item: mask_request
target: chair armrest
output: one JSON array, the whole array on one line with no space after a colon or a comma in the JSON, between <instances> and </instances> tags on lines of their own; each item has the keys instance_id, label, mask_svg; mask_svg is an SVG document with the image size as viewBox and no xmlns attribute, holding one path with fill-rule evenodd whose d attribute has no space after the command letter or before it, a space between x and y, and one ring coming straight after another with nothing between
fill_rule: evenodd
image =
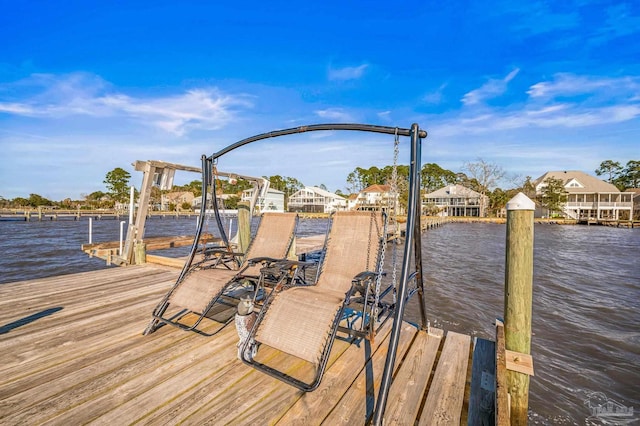
<instances>
[{"instance_id":1,"label":"chair armrest","mask_svg":"<svg viewBox=\"0 0 640 426\"><path fill-rule=\"evenodd\" d=\"M375 272L369 271L365 271L358 274L354 277L352 281L357 282L375 278L378 274ZM386 276L386 275L385 271L381 273L382 276Z\"/></svg>"},{"instance_id":2,"label":"chair armrest","mask_svg":"<svg viewBox=\"0 0 640 426\"><path fill-rule=\"evenodd\" d=\"M283 260L269 257L255 257L257 258L252 258L247 261L250 265L254 265L259 263L268 264L274 263Z\"/></svg>"},{"instance_id":3,"label":"chair armrest","mask_svg":"<svg viewBox=\"0 0 640 426\"><path fill-rule=\"evenodd\" d=\"M316 262L300 261L290 260L286 259L275 262L274 266L284 271L293 270L291 269L299 268L303 269L307 267L316 265Z\"/></svg>"},{"instance_id":4,"label":"chair armrest","mask_svg":"<svg viewBox=\"0 0 640 426\"><path fill-rule=\"evenodd\" d=\"M231 252L223 248L212 247L214 248L206 248L200 252L206 256L215 255L228 255L236 257L242 256L245 254L243 253L235 252Z\"/></svg>"}]
</instances>

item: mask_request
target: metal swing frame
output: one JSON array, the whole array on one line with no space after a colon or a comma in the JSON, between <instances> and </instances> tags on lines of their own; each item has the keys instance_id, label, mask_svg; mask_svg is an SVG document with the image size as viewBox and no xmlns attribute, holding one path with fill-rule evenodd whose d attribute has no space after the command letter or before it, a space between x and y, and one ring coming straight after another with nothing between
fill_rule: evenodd
<instances>
[{"instance_id":1,"label":"metal swing frame","mask_svg":"<svg viewBox=\"0 0 640 426\"><path fill-rule=\"evenodd\" d=\"M425 309L421 241L420 214L421 216L420 191L421 148L423 138L427 138L427 132L414 123L410 128L403 128L353 123L340 123L336 124L317 124L273 131L252 136L236 142L209 156L202 155L202 182L203 186L200 216L193 245L181 274L180 279L186 273L196 254L204 220L207 203L207 187L214 184L213 190L215 191L215 181L211 180L213 168L220 157L240 147L259 141L272 138L315 131L357 131L410 137L410 156L409 193L407 211L406 234L400 277L397 290L398 296L386 360L374 414L374 424L381 424L392 379L393 366L395 362L405 307L408 294L408 281L415 280L420 303L421 329L426 330L428 326ZM225 246L229 250L230 244L221 219L214 191L213 206L218 228ZM414 261L415 271L410 271L412 256Z\"/></svg>"}]
</instances>

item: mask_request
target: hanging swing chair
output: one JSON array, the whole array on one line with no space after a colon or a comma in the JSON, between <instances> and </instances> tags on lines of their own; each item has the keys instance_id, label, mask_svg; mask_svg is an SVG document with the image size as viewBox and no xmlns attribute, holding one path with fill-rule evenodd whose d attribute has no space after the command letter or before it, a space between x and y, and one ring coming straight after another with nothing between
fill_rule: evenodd
<instances>
[{"instance_id":1,"label":"hanging swing chair","mask_svg":"<svg viewBox=\"0 0 640 426\"><path fill-rule=\"evenodd\" d=\"M234 143L208 157L202 156L203 192L199 224L190 254L178 281L184 278L199 255L199 243L207 201L206 188L212 187L215 194L215 179L211 178L219 159L228 153L246 145L266 139L314 131L356 131L394 135L394 166L392 182L393 204L386 213L374 212L337 212L331 219L331 226L320 263L320 271L316 285L298 286L289 271L297 266L295 261L275 262L267 270L279 270L283 273L277 278L288 282L266 296L254 325L241 350L243 361L306 392L315 389L321 381L333 341L340 331L352 338L374 338L376 329L382 318L394 318L381 385L376 407L385 407L399 340L405 305L410 295L417 293L420 299L421 329L427 329L426 315L424 310L420 232L420 174L421 142L428 134L415 123L410 129L362 124L318 124L274 131L253 136ZM410 158L406 228L399 277L396 273L396 247L393 243L393 267L391 285L382 286L384 261L390 222L395 242L399 233L397 221L397 155L400 136L410 137ZM314 364L315 373L309 382L291 376L275 366L269 366L257 360L255 342L263 346L269 346ZM233 258L233 251L223 225L217 201L214 194L212 201L215 218L223 243L221 249ZM315 311L327 323L320 328L315 321L307 326L295 324L298 318ZM297 317L289 317L287 321L280 320L277 311L298 308ZM294 323L291 330L285 331L280 328L283 322ZM309 347L297 348L306 341L314 342ZM286 341L292 332L298 340ZM335 264L339 264L338 273L331 272ZM416 283L413 290L408 289L408 283ZM356 266L347 265L357 257ZM321 300L329 301L321 307ZM376 411L376 418L382 414Z\"/></svg>"}]
</instances>

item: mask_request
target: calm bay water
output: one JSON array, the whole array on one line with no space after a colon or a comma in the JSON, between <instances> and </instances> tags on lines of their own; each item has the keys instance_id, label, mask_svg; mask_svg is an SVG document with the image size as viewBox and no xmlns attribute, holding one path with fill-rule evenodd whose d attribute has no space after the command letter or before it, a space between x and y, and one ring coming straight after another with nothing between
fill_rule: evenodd
<instances>
[{"instance_id":1,"label":"calm bay water","mask_svg":"<svg viewBox=\"0 0 640 426\"><path fill-rule=\"evenodd\" d=\"M536 376L531 379L531 424L584 424L590 412L584 403L591 392L600 392L610 399L640 412L640 229L631 229L577 226L535 225L533 336L532 350ZM494 224L450 224L423 233L423 253L425 276L427 315L433 326L490 339L494 338L494 318L502 316L503 306L505 226ZM89 239L89 222L85 219L80 221L40 222L0 222L0 283L17 281L106 268L104 261L87 257L79 247ZM146 237L194 234L196 219L152 218L147 224ZM120 223L114 220L93 221L93 242L119 240ZM300 220L299 235L308 235L325 232L325 220ZM418 322L418 309L415 296L407 308L407 319ZM185 255L189 248L181 248L161 253L167 255ZM208 231L215 233L211 222Z\"/></svg>"}]
</instances>

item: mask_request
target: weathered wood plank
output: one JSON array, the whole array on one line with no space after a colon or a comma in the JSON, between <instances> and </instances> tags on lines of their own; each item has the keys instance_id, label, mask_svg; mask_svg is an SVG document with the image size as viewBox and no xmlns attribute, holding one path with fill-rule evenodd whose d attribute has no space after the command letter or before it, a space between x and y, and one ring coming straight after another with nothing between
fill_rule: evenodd
<instances>
[{"instance_id":1,"label":"weathered wood plank","mask_svg":"<svg viewBox=\"0 0 640 426\"><path fill-rule=\"evenodd\" d=\"M420 330L417 334L415 340L397 374L390 389L384 420L384 424L403 425L413 425L418 415L427 385L442 339L443 331L438 329L432 329L432 335Z\"/></svg>"},{"instance_id":2,"label":"weathered wood plank","mask_svg":"<svg viewBox=\"0 0 640 426\"><path fill-rule=\"evenodd\" d=\"M504 326L503 322L496 320L496 396L495 394L496 402L495 410L496 418L496 424L502 426L510 426L510 411L507 381L507 376L505 348L505 341Z\"/></svg>"},{"instance_id":3,"label":"weathered wood plank","mask_svg":"<svg viewBox=\"0 0 640 426\"><path fill-rule=\"evenodd\" d=\"M148 301L132 307L135 311L127 316L126 311L107 325L102 323L94 324L89 323L86 327L71 329L66 333L47 340L28 341L21 347L16 348L9 352L3 352L0 357L3 363L0 372L3 378L3 385L0 385L0 396L4 385L17 380L22 380L31 375L39 375L44 370L65 363L78 361L83 362L84 358L94 352L110 347L123 341L129 341L140 335L149 316L147 309Z\"/></svg>"},{"instance_id":4,"label":"weathered wood plank","mask_svg":"<svg viewBox=\"0 0 640 426\"><path fill-rule=\"evenodd\" d=\"M188 422L199 424L253 424L257 421L264 422L273 417L280 417L285 408L281 406L289 406L302 396L302 392L293 387L250 367L246 374L225 389L213 400L209 402L188 418ZM290 362L291 356L272 349L266 364L274 366L284 365L288 367L281 369L288 374L292 374L297 370L302 370L309 367L309 363L301 360ZM343 341L335 341L328 363L329 369L350 345ZM269 407L268 412L265 412L265 407Z\"/></svg>"},{"instance_id":5,"label":"weathered wood plank","mask_svg":"<svg viewBox=\"0 0 640 426\"><path fill-rule=\"evenodd\" d=\"M471 426L479 425L486 426L495 424L495 377L496 371L495 342L480 338L476 338L473 353L472 371L471 388L469 402L468 420L467 424Z\"/></svg>"},{"instance_id":6,"label":"weathered wood plank","mask_svg":"<svg viewBox=\"0 0 640 426\"><path fill-rule=\"evenodd\" d=\"M391 322L387 322L378 333L371 347L372 353L368 354L365 350L365 342L360 342L359 346L351 345L341 358L339 362L333 365L325 374L323 380L317 390L311 393L306 393L290 407L282 417L276 420L279 424L288 425L304 425L319 424L329 413L339 401L369 360L370 356L377 351L380 346L388 344L388 337L391 330Z\"/></svg>"},{"instance_id":7,"label":"weathered wood plank","mask_svg":"<svg viewBox=\"0 0 640 426\"><path fill-rule=\"evenodd\" d=\"M33 389L0 403L3 415L11 409L23 407L22 409L12 413L10 418L17 423L27 420L31 423L38 423L55 418L58 424L82 424L102 415L142 393L160 386L173 376L182 376L188 368L199 368L205 371L208 366L217 362L213 354L223 346L232 346L237 336L231 333L220 336L215 346L210 339L190 333L190 338L178 345L173 345L169 334L165 347L150 354L136 356L136 351L131 351L130 358L114 356L97 371L90 370L83 372L84 381L77 383L77 377L72 374L58 381L53 394L44 399ZM139 344L143 343L147 336L141 336L137 339ZM183 332L175 329L174 333Z\"/></svg>"},{"instance_id":8,"label":"weathered wood plank","mask_svg":"<svg viewBox=\"0 0 640 426\"><path fill-rule=\"evenodd\" d=\"M82 274L67 275L63 281L52 281L47 279L26 284L23 289L20 284L7 284L14 288L9 291L4 291L1 296L3 304L26 302L38 303L40 301L46 301L45 295L49 298L62 298L66 301L70 301L79 292L88 294L101 293L106 289L113 290L136 286L135 279L146 277L174 277L170 280L175 280L179 272L174 269L159 266L155 267L145 266L126 273L120 272L130 269L129 267L99 271L94 276Z\"/></svg>"},{"instance_id":9,"label":"weathered wood plank","mask_svg":"<svg viewBox=\"0 0 640 426\"><path fill-rule=\"evenodd\" d=\"M388 344L379 348L338 403L324 421L325 424L333 425L342 424L366 424L374 414L375 403L380 384L388 350ZM394 370L397 369L406 352L411 344L417 330L411 325L404 323L397 347L397 356Z\"/></svg>"},{"instance_id":10,"label":"weathered wood plank","mask_svg":"<svg viewBox=\"0 0 640 426\"><path fill-rule=\"evenodd\" d=\"M149 422L148 413L164 410L177 399L188 400L189 404L183 406L181 415L193 411L197 408L194 396L198 389L207 384L222 378L227 383L236 381L249 369L236 358L235 330L231 327L224 335L211 339L211 346L215 346L216 350L211 352L208 357L200 360L191 359L188 367L178 375L174 375L162 382L130 397L127 401L94 419L91 423L97 425L130 424L138 421ZM174 424L178 417L175 412L171 419ZM141 412L140 407L146 407L145 412ZM210 398L212 394L207 394L205 398ZM223 384L218 381L217 386ZM161 419L155 416L156 421Z\"/></svg>"},{"instance_id":11,"label":"weathered wood plank","mask_svg":"<svg viewBox=\"0 0 640 426\"><path fill-rule=\"evenodd\" d=\"M449 331L447 334L440 357L419 422L420 425L444 425L459 424L464 395L470 344L470 336Z\"/></svg>"},{"instance_id":12,"label":"weathered wood plank","mask_svg":"<svg viewBox=\"0 0 640 426\"><path fill-rule=\"evenodd\" d=\"M128 306L138 303L143 300L149 300L147 310L150 314L155 302L159 302L166 289L164 281L149 287L145 290L135 289L121 293L105 299L100 299L95 303L88 303L84 305L77 303L69 305L62 303L55 303L43 311L38 310L34 312L45 312L52 309L52 314L28 321L29 315L21 316L6 324L7 332L0 335L0 342L10 340L18 344L21 337L37 334L57 335L80 321L85 321L103 315L109 315L116 311L126 310ZM20 320L28 319L26 323L20 325ZM16 328L12 328L11 324L17 324Z\"/></svg>"}]
</instances>

